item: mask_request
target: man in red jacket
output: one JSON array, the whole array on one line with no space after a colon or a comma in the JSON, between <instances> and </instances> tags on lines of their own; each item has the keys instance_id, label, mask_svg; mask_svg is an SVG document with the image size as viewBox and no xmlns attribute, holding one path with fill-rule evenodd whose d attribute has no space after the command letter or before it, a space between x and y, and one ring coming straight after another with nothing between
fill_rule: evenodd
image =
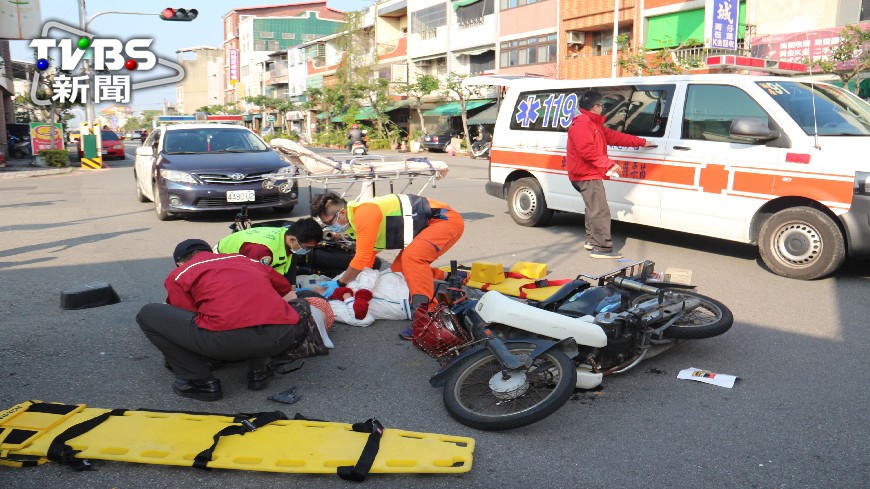
<instances>
[{"instance_id":1,"label":"man in red jacket","mask_svg":"<svg viewBox=\"0 0 870 489\"><path fill-rule=\"evenodd\" d=\"M620 172L620 166L607 156L607 146L638 147L655 146L653 142L604 127L605 118L602 114L603 108L601 93L595 90L589 90L581 96L579 103L580 112L573 120L568 130L567 153L568 175L573 187L581 193L585 206L585 235L584 248L590 251L591 258L622 258L621 254L613 250L611 235L611 215L603 183L607 173Z\"/></svg>"},{"instance_id":2,"label":"man in red jacket","mask_svg":"<svg viewBox=\"0 0 870 489\"><path fill-rule=\"evenodd\" d=\"M271 373L267 366L270 357L278 355L295 346L305 339L306 329L298 326L299 314L286 300L296 298L288 281L271 267L265 267L259 262L238 254L214 254L204 240L190 239L177 244L173 256L176 267L163 283L167 291L166 304L146 304L135 318L148 339L162 352L169 367L177 376L172 389L179 395L205 401L214 401L222 398L221 382L212 376L208 360L248 361L248 389L261 390L267 386Z\"/></svg>"}]
</instances>

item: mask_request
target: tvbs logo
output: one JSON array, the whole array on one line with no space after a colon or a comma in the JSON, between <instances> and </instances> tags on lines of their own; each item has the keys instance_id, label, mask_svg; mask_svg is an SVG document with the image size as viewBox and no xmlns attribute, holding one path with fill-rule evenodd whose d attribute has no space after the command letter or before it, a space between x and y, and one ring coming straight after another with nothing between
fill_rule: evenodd
<instances>
[{"instance_id":1,"label":"tvbs logo","mask_svg":"<svg viewBox=\"0 0 870 489\"><path fill-rule=\"evenodd\" d=\"M30 47L35 50L37 60L31 97L36 105L49 105L51 100L38 98L36 89L42 76L49 76L52 94L51 99L55 101L81 103L91 99L96 103L110 101L120 103L129 103L131 90L149 88L178 82L184 78L184 68L176 62L157 57L150 49L154 39L132 39L124 41L115 38L97 37L75 27L55 21L50 21L43 25L42 38L31 40ZM130 72L138 71L149 71L158 64L175 71L174 75L138 81L131 84ZM160 15L162 20L187 21L195 19L197 15L196 10L175 9L165 9ZM52 28L66 33L65 38L57 39L48 37ZM78 70L85 59L92 60L87 73ZM51 60L59 62L60 72L50 73ZM101 74L89 76L96 71Z\"/></svg>"}]
</instances>

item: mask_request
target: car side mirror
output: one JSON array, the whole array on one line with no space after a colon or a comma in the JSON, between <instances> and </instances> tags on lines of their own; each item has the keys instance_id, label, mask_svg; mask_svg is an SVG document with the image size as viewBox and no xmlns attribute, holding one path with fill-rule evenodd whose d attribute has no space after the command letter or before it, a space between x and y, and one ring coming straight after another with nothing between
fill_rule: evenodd
<instances>
[{"instance_id":1,"label":"car side mirror","mask_svg":"<svg viewBox=\"0 0 870 489\"><path fill-rule=\"evenodd\" d=\"M780 137L779 131L773 130L768 127L767 123L757 119L741 118L737 118L732 121L729 131L730 136L736 139L743 140L751 143L758 142L766 142Z\"/></svg>"},{"instance_id":2,"label":"car side mirror","mask_svg":"<svg viewBox=\"0 0 870 489\"><path fill-rule=\"evenodd\" d=\"M137 148L136 149L136 156L153 156L154 152L153 148L149 146L142 146Z\"/></svg>"}]
</instances>

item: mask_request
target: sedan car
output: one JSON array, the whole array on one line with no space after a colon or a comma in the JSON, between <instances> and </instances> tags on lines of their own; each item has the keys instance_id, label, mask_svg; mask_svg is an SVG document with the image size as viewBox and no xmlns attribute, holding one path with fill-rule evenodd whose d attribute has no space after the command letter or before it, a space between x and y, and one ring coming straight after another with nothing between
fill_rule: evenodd
<instances>
[{"instance_id":1,"label":"sedan car","mask_svg":"<svg viewBox=\"0 0 870 489\"><path fill-rule=\"evenodd\" d=\"M121 160L126 158L123 142L114 131L105 130L101 132L101 154L104 159L108 159L113 158ZM79 158L84 158L84 153L83 144L80 142L78 146L78 152Z\"/></svg>"},{"instance_id":2,"label":"sedan car","mask_svg":"<svg viewBox=\"0 0 870 489\"><path fill-rule=\"evenodd\" d=\"M425 135L423 138L422 147L431 151L438 151L442 152L446 151L447 146L451 144L452 138L461 136L461 132L457 131L439 131L434 134Z\"/></svg>"},{"instance_id":3,"label":"sedan car","mask_svg":"<svg viewBox=\"0 0 870 489\"><path fill-rule=\"evenodd\" d=\"M137 148L134 169L137 196L140 202L153 201L158 219L166 220L177 214L189 214L221 210L237 210L244 204L250 209L271 208L277 212L290 213L298 201L298 185L296 180L266 189L262 183L267 174L295 174L296 167L287 163L259 137L245 127L218 123L173 125L157 128L142 147Z\"/></svg>"}]
</instances>

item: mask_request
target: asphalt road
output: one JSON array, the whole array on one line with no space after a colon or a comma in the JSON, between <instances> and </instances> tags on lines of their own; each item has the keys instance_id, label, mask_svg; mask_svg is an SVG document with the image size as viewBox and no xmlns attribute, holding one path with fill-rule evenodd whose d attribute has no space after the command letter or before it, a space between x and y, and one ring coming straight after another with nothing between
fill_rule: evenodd
<instances>
[{"instance_id":1,"label":"asphalt road","mask_svg":"<svg viewBox=\"0 0 870 489\"><path fill-rule=\"evenodd\" d=\"M427 386L437 363L396 335L405 322L380 321L365 329L337 324L331 335L337 346L329 355L307 360L303 369L275 380L266 392L245 390L245 367L239 364L219 370L226 398L211 404L174 396L159 353L142 335L133 318L143 304L165 300L162 282L172 266L170 254L177 241L195 236L213 243L227 234L232 213L163 222L157 221L152 205L136 202L131 160L108 162L109 169L35 178L0 181L0 204L6 219L0 226L0 367L0 408L35 399L110 408L148 408L232 413L280 410L333 421L354 422L376 416L388 427L475 437L474 468L464 475L372 475L365 484L396 488L477 487L866 488L870 463L867 372L870 263L850 261L836 277L805 283L769 274L749 246L616 222L613 237L628 259L653 259L661 270L672 267L691 270L700 291L721 301L734 311L735 325L725 336L683 344L623 375L606 378L600 392L579 392L558 412L536 425L508 432L479 432L453 421L442 406L441 391ZM504 202L485 195L486 161L432 154L450 164L450 175L424 194L452 204L466 219L466 233L443 261L546 262L554 279L607 271L619 264L590 258L582 249L582 216L559 214L547 228L526 228L513 224ZM74 487L351 487L334 476L225 471L96 461L97 471L79 473L53 463L30 469L0 468L0 486L17 488ZM76 311L60 309L60 290L92 281L108 281L123 298L120 304ZM740 376L733 390L675 378L678 371L690 366ZM267 395L296 385L303 399L290 407L267 400ZM283 217L264 211L252 217L265 220ZM297 206L291 217L305 216L305 206Z\"/></svg>"}]
</instances>

